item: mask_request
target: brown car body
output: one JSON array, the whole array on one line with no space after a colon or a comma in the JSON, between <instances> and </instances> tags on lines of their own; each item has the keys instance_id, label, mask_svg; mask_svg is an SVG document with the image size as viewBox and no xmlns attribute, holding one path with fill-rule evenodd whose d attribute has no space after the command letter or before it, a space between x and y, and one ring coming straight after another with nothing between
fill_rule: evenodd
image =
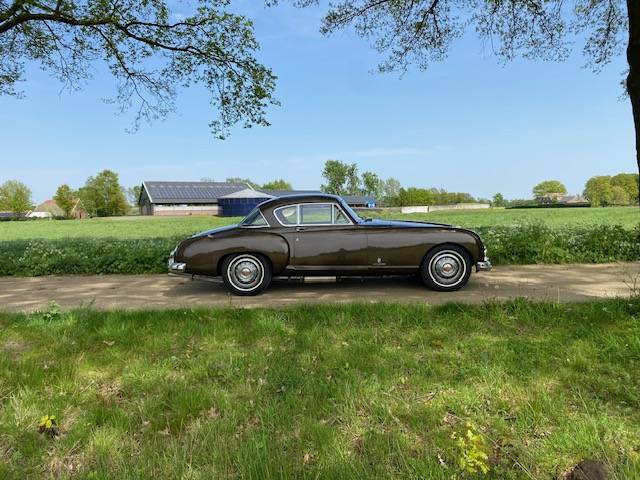
<instances>
[{"instance_id":1,"label":"brown car body","mask_svg":"<svg viewBox=\"0 0 640 480\"><path fill-rule=\"evenodd\" d=\"M410 274L417 272L428 253L435 247L443 245L455 245L465 249L477 269L490 269L484 245L477 234L469 230L444 224L408 221L361 220L339 196L315 194L311 195L294 195L268 200L257 207L267 225L251 226L240 224L214 229L197 234L179 244L171 255L169 266L171 272L193 275L219 276L226 257L242 253L262 255L270 260L272 276L307 276L316 275L349 276L386 275ZM283 225L274 213L284 206L328 203L336 205L348 218L350 223L325 225L303 224Z\"/></svg>"}]
</instances>

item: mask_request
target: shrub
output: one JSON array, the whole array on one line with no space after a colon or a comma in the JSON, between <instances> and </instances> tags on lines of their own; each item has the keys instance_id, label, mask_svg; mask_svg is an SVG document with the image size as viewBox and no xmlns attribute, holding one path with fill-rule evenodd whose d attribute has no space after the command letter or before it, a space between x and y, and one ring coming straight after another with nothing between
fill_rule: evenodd
<instances>
[{"instance_id":1,"label":"shrub","mask_svg":"<svg viewBox=\"0 0 640 480\"><path fill-rule=\"evenodd\" d=\"M78 274L126 274L165 273L168 269L166 263L170 252L184 237L118 240L106 238L87 238L56 240L21 240L0 242L0 276L28 276ZM632 230L619 225L607 225L554 227L539 223L527 223L519 225L475 228L482 237L489 251L489 256L494 264L577 263L600 263L614 261L640 261L640 225Z\"/></svg>"},{"instance_id":2,"label":"shrub","mask_svg":"<svg viewBox=\"0 0 640 480\"><path fill-rule=\"evenodd\" d=\"M552 227L541 223L529 223L519 225L491 227L481 227L476 229L483 239L489 251L489 255L494 264L577 263L601 263L613 261L640 261L640 225L633 229L626 229L619 225L605 225Z\"/></svg>"},{"instance_id":3,"label":"shrub","mask_svg":"<svg viewBox=\"0 0 640 480\"><path fill-rule=\"evenodd\" d=\"M27 276L77 274L126 274L163 273L167 271L166 263L170 252L182 238L163 238L120 240L105 238L98 239L32 240L0 242L0 276L14 275Z\"/></svg>"}]
</instances>

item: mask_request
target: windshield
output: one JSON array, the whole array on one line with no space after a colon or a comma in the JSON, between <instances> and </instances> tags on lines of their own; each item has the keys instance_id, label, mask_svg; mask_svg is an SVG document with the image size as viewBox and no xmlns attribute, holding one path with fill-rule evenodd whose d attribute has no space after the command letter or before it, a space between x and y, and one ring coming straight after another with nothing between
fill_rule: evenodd
<instances>
[{"instance_id":1,"label":"windshield","mask_svg":"<svg viewBox=\"0 0 640 480\"><path fill-rule=\"evenodd\" d=\"M356 223L360 223L363 221L358 215L346 202L346 201L342 200L340 203L341 207L351 216Z\"/></svg>"}]
</instances>

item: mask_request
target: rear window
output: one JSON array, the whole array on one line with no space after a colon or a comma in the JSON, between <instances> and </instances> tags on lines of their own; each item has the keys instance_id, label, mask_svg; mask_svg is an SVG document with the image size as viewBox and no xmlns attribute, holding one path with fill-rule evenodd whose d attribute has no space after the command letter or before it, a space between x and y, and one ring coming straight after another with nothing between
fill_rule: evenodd
<instances>
[{"instance_id":1,"label":"rear window","mask_svg":"<svg viewBox=\"0 0 640 480\"><path fill-rule=\"evenodd\" d=\"M278 220L284 225L296 225L298 222L297 206L293 205L294 206L289 206L278 209L275 211L275 215Z\"/></svg>"}]
</instances>

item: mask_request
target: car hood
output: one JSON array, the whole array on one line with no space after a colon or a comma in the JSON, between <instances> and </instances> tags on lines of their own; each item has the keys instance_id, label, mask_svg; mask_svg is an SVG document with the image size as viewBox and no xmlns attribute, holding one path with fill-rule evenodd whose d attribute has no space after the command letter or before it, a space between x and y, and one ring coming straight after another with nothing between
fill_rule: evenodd
<instances>
[{"instance_id":1,"label":"car hood","mask_svg":"<svg viewBox=\"0 0 640 480\"><path fill-rule=\"evenodd\" d=\"M363 226L380 227L412 228L429 228L433 227L446 228L453 228L453 225L448 224L428 222L412 221L386 220L374 219L362 223Z\"/></svg>"},{"instance_id":2,"label":"car hood","mask_svg":"<svg viewBox=\"0 0 640 480\"><path fill-rule=\"evenodd\" d=\"M194 238L203 237L215 234L221 232L231 230L237 228L238 224L232 224L234 225L230 225L216 228L204 231L195 234L190 238Z\"/></svg>"}]
</instances>

